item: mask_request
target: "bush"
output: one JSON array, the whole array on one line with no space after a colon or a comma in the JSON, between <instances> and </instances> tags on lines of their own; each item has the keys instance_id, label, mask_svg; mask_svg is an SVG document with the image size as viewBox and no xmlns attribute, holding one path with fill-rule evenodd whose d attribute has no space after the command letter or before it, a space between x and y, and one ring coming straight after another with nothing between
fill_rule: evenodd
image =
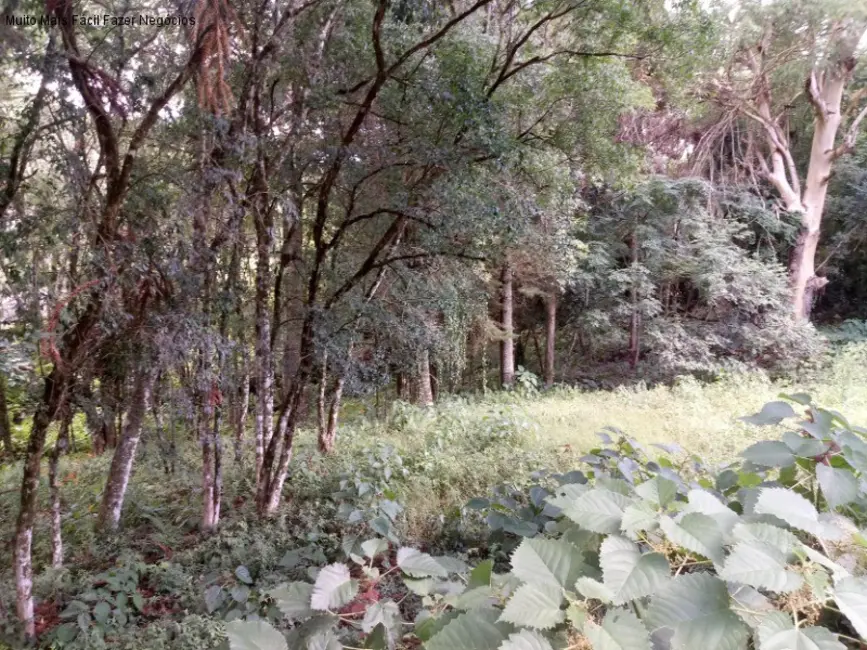
<instances>
[{"instance_id":1,"label":"bush","mask_svg":"<svg viewBox=\"0 0 867 650\"><path fill-rule=\"evenodd\" d=\"M506 573L496 573L491 558L471 569L461 557L431 555L405 546L393 553L387 540L374 537L363 542L347 563L325 565L309 582L287 582L267 594L279 612L270 622L254 617L226 623L230 648L339 648L343 643L366 648L391 648L408 634L422 642L427 650L477 649L550 650L586 644L597 650L727 648L840 650L867 637L867 584L863 568L865 539L857 528L867 519L867 492L860 475L867 470L867 430L851 425L841 414L815 406L808 395L798 394L770 403L745 421L761 427L787 424L780 440L759 441L741 452L742 460L715 472L677 447L664 446L656 457L615 429L599 434L603 444L583 458L587 470L553 475L539 474L527 492L499 488L492 499L474 499L467 508L484 511L493 529L513 536L517 543ZM288 641L272 624L291 625ZM800 418L792 403L805 409Z\"/></svg>"}]
</instances>

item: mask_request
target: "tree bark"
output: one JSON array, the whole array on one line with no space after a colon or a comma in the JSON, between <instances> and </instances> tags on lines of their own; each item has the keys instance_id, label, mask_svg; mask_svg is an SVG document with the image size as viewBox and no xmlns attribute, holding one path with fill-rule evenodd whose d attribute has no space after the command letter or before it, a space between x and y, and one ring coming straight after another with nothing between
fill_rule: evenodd
<instances>
[{"instance_id":1,"label":"tree bark","mask_svg":"<svg viewBox=\"0 0 867 650\"><path fill-rule=\"evenodd\" d=\"M155 376L151 369L140 371L136 378L126 423L122 437L115 451L103 495L97 523L99 529L116 530L119 525L123 504L137 449L140 440L143 421L148 405Z\"/></svg>"},{"instance_id":2,"label":"tree bark","mask_svg":"<svg viewBox=\"0 0 867 650\"><path fill-rule=\"evenodd\" d=\"M555 379L555 357L556 335L557 295L553 293L546 298L546 344L545 353L544 376L545 386L549 388L553 386Z\"/></svg>"},{"instance_id":3,"label":"tree bark","mask_svg":"<svg viewBox=\"0 0 867 650\"><path fill-rule=\"evenodd\" d=\"M319 451L324 454L328 454L333 451L336 441L338 418L345 382L345 377L341 375L337 380L332 391L331 400L327 410L327 416L326 418L324 404L320 409L320 425L318 441Z\"/></svg>"},{"instance_id":4,"label":"tree bark","mask_svg":"<svg viewBox=\"0 0 867 650\"><path fill-rule=\"evenodd\" d=\"M60 491L58 481L59 460L61 455L66 449L68 445L70 426L73 414L71 409L67 409L61 421L58 437L49 459L48 477L49 481L51 520L51 533L52 567L61 568L63 564L63 551L61 505Z\"/></svg>"},{"instance_id":5,"label":"tree bark","mask_svg":"<svg viewBox=\"0 0 867 650\"><path fill-rule=\"evenodd\" d=\"M510 387L514 384L515 370L514 343L513 334L514 327L513 318L513 280L511 267L507 261L503 266L501 272L501 326L503 333L503 339L500 344L500 360L501 384L505 389Z\"/></svg>"},{"instance_id":6,"label":"tree bark","mask_svg":"<svg viewBox=\"0 0 867 650\"><path fill-rule=\"evenodd\" d=\"M417 389L416 400L418 405L426 407L432 406L434 402L431 378L430 356L429 351L426 347L419 354L417 362L418 371L417 372Z\"/></svg>"},{"instance_id":7,"label":"tree bark","mask_svg":"<svg viewBox=\"0 0 867 650\"><path fill-rule=\"evenodd\" d=\"M13 453L13 446L11 424L9 417L6 395L6 384L5 377L0 374L0 442L2 442L5 452L11 456Z\"/></svg>"},{"instance_id":8,"label":"tree bark","mask_svg":"<svg viewBox=\"0 0 867 650\"><path fill-rule=\"evenodd\" d=\"M34 416L24 462L19 512L17 521L14 548L14 563L16 586L16 608L18 617L24 628L25 635L29 640L35 637L34 605L32 594L33 585L32 570L32 547L33 527L36 511L41 459L48 428L65 399L68 391L69 377L60 372L56 366L45 380L43 399Z\"/></svg>"},{"instance_id":9,"label":"tree bark","mask_svg":"<svg viewBox=\"0 0 867 650\"><path fill-rule=\"evenodd\" d=\"M271 311L268 306L271 283L270 257L273 240L272 228L264 223L260 223L261 219L257 214L256 226L257 232L257 260L255 294L255 324L256 342L255 346L256 384L256 480L258 485L262 476L265 449L269 446L274 430L274 379L271 337Z\"/></svg>"},{"instance_id":10,"label":"tree bark","mask_svg":"<svg viewBox=\"0 0 867 650\"><path fill-rule=\"evenodd\" d=\"M630 366L633 370L637 368L640 357L640 336L641 316L638 304L638 293L637 282L634 278L631 293L631 298L632 306L630 328L629 359ZM636 237L633 233L630 238L631 262L634 270L638 263L638 245Z\"/></svg>"}]
</instances>

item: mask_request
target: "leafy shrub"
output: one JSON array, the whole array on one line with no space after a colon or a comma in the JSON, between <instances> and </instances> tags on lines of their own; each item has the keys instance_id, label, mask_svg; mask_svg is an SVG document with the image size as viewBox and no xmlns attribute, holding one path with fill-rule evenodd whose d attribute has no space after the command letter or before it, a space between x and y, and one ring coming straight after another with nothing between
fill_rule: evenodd
<instances>
[{"instance_id":1,"label":"leafy shrub","mask_svg":"<svg viewBox=\"0 0 867 650\"><path fill-rule=\"evenodd\" d=\"M760 427L793 421L778 440L759 441L742 451L743 460L714 473L699 461L668 447L656 458L614 429L601 435L603 445L582 459L589 469L564 475L541 475L525 496L505 489L470 506L519 522L511 532L522 539L510 557L509 572L497 573L489 559L470 569L461 557L438 557L404 546L392 554L388 541L376 538L364 541L350 563L325 565L309 582L288 582L268 592L283 624L291 625L288 639L267 621L255 616L226 624L231 649L244 648L392 648L403 639L415 638L428 650L478 649L551 650L585 643L597 650L725 648L841 650L867 636L867 581L862 566L864 539L858 530L867 502L861 475L867 468L867 430L850 425L841 414L815 406L806 394L771 403L745 420ZM801 418L789 402L805 407Z\"/></svg>"}]
</instances>

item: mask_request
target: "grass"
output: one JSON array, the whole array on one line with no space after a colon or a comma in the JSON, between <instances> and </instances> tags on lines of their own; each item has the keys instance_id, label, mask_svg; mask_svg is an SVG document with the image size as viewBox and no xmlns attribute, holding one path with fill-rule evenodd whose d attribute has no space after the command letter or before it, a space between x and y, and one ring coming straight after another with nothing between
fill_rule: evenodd
<instances>
[{"instance_id":1,"label":"grass","mask_svg":"<svg viewBox=\"0 0 867 650\"><path fill-rule=\"evenodd\" d=\"M164 476L156 447L146 444L138 460L125 505L123 533L111 539L96 535L92 527L110 457L81 453L62 459L62 472L68 569L58 572L45 569L50 552L48 542L47 490L43 484L34 551L39 578L35 589L39 598L65 601L99 570L126 561L157 562L168 573L177 572L178 616L202 615L201 580L215 569L229 570L241 563L276 564L286 548L320 534L338 539L341 527L333 520L337 505L329 499L344 472L371 470L365 452L389 444L400 457L407 474L394 480L406 509L400 536L411 544L435 544L458 507L498 484L527 482L532 471L543 468L561 470L581 468L580 457L598 442L595 433L610 425L643 443L674 442L710 463L725 463L754 440L771 437L774 433L745 425L737 418L755 412L782 392L810 392L819 404L841 411L852 423L867 424L867 346L850 346L812 374L777 382L757 374L734 376L706 385L687 379L670 386L625 388L604 392L586 392L562 387L543 394L494 393L485 398L449 398L430 410L394 403L387 418L366 417L364 403L348 404L335 455L324 459L316 452L314 431L299 431L284 512L277 522L262 526L251 514L251 458L240 466L231 459L231 444L226 446L223 532L205 539L196 533L200 498L200 455L193 441L182 445L175 475ZM17 512L17 488L20 483L20 465L0 467L0 536L10 541ZM5 612L15 612L9 554L0 563L0 632Z\"/></svg>"}]
</instances>

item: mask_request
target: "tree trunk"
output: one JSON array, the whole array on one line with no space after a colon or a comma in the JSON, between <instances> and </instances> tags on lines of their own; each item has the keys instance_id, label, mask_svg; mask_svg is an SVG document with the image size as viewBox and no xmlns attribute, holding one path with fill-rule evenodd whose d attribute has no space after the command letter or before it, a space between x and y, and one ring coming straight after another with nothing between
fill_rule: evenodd
<instances>
[{"instance_id":1,"label":"tree trunk","mask_svg":"<svg viewBox=\"0 0 867 650\"><path fill-rule=\"evenodd\" d=\"M221 450L219 429L221 421L221 398L217 397L215 388L208 397L209 403L204 413L201 439L203 460L202 483L203 491L202 530L206 532L212 532L218 527L220 517L222 490L221 459Z\"/></svg>"},{"instance_id":2,"label":"tree trunk","mask_svg":"<svg viewBox=\"0 0 867 650\"><path fill-rule=\"evenodd\" d=\"M556 328L557 298L556 294L552 294L546 298L546 341L544 371L544 376L545 386L549 388L553 386L555 379L555 362Z\"/></svg>"},{"instance_id":3,"label":"tree trunk","mask_svg":"<svg viewBox=\"0 0 867 650\"><path fill-rule=\"evenodd\" d=\"M345 376L340 376L337 380L333 389L330 403L327 412L327 417L325 417L324 403L320 411L320 425L318 441L319 451L324 454L328 454L333 451L336 441L338 418L345 382Z\"/></svg>"},{"instance_id":4,"label":"tree trunk","mask_svg":"<svg viewBox=\"0 0 867 650\"><path fill-rule=\"evenodd\" d=\"M105 488L96 527L114 531L119 525L124 500L141 433L143 421L148 405L155 374L149 370L142 370L136 378L126 423L122 437L115 451Z\"/></svg>"},{"instance_id":5,"label":"tree trunk","mask_svg":"<svg viewBox=\"0 0 867 650\"><path fill-rule=\"evenodd\" d=\"M51 519L51 533L52 567L61 568L63 564L63 550L60 491L57 478L58 474L60 456L68 446L70 426L73 414L70 408L66 410L61 422L57 440L50 456L48 472L49 483Z\"/></svg>"},{"instance_id":6,"label":"tree trunk","mask_svg":"<svg viewBox=\"0 0 867 650\"><path fill-rule=\"evenodd\" d=\"M250 387L249 374L245 369L242 379L240 403L236 405L237 412L235 416L234 428L235 428L234 444L235 458L236 462L241 462L243 450L243 442L247 418L249 409Z\"/></svg>"},{"instance_id":7,"label":"tree trunk","mask_svg":"<svg viewBox=\"0 0 867 650\"><path fill-rule=\"evenodd\" d=\"M274 378L271 339L271 312L268 307L268 302L271 283L270 258L273 236L270 229L257 221L257 260L255 294L255 328L256 338L255 351L256 383L256 484L261 480L264 455L273 435L274 427Z\"/></svg>"},{"instance_id":8,"label":"tree trunk","mask_svg":"<svg viewBox=\"0 0 867 650\"><path fill-rule=\"evenodd\" d=\"M632 306L630 328L629 357L630 368L636 369L640 358L640 333L641 317L638 305L638 287L634 278L631 293L631 300ZM631 260L634 272L638 262L638 247L637 240L634 234L630 238Z\"/></svg>"},{"instance_id":9,"label":"tree trunk","mask_svg":"<svg viewBox=\"0 0 867 650\"><path fill-rule=\"evenodd\" d=\"M418 376L416 401L421 406L428 407L434 404L431 378L430 357L428 348L420 352L418 360Z\"/></svg>"},{"instance_id":10,"label":"tree trunk","mask_svg":"<svg viewBox=\"0 0 867 650\"><path fill-rule=\"evenodd\" d=\"M48 428L66 397L68 389L68 376L62 375L56 367L46 378L43 399L34 416L23 467L22 486L20 492L20 505L16 528L14 548L14 563L16 586L16 606L18 617L24 628L25 636L30 639L35 637L34 605L32 594L33 585L32 572L32 547L33 527L36 511L41 459Z\"/></svg>"},{"instance_id":11,"label":"tree trunk","mask_svg":"<svg viewBox=\"0 0 867 650\"><path fill-rule=\"evenodd\" d=\"M515 371L514 345L513 334L513 282L511 266L506 261L501 272L501 326L503 333L503 339L500 345L500 359L501 385L505 388L511 387L514 383Z\"/></svg>"},{"instance_id":12,"label":"tree trunk","mask_svg":"<svg viewBox=\"0 0 867 650\"><path fill-rule=\"evenodd\" d=\"M11 428L11 423L9 417L6 396L6 384L4 376L0 375L0 442L2 442L5 452L11 456L13 453L13 446Z\"/></svg>"}]
</instances>

